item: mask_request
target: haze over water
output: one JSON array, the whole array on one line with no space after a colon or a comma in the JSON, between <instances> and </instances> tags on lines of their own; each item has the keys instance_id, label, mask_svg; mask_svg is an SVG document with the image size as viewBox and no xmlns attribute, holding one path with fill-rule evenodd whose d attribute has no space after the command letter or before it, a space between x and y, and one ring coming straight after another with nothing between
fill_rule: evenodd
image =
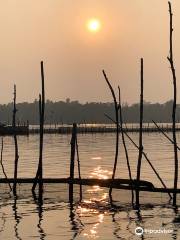
<instances>
[{"instance_id":1,"label":"haze over water","mask_svg":"<svg viewBox=\"0 0 180 240\"><path fill-rule=\"evenodd\" d=\"M93 101L97 102L99 101L106 102L112 100L102 75L102 69L105 69L114 87L120 84L122 92L122 98L124 102L134 103L139 101L139 61L142 56L144 59L144 68L145 78L144 89L145 93L144 96L146 101L155 102L165 102L172 98L172 81L167 56L169 52L169 25L168 6L167 1L161 0L153 0L149 1L139 0L111 0L113 1L105 0L101 1L91 0L79 0L75 1L71 0L41 0L37 1L25 0L8 0L2 2L0 12L1 19L0 23L1 35L0 54L1 52L0 67L0 87L2 90L0 96L0 103L6 103L11 101L13 84L16 83L17 87L17 101L20 102L26 101L31 102L38 97L40 86L40 77L39 64L42 59L45 65L46 93L47 99L56 100L64 100L68 97L73 100L79 100L80 102ZM180 35L180 4L179 0L172 0L173 11L174 39L174 50L175 66L177 73L177 83L179 87L180 65L180 53L179 49ZM93 18L97 18L101 23L101 28L99 32L93 33L87 29L87 22Z\"/></svg>"}]
</instances>

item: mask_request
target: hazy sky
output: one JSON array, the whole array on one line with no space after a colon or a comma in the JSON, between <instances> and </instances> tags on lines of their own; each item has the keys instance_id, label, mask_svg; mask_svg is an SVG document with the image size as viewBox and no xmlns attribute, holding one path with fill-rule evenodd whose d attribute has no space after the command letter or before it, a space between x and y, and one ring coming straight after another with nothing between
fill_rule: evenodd
<instances>
[{"instance_id":1,"label":"hazy sky","mask_svg":"<svg viewBox=\"0 0 180 240\"><path fill-rule=\"evenodd\" d=\"M166 0L54 0L1 0L0 15L0 104L12 101L13 84L16 83L17 87L17 98L18 102L25 101L32 101L37 98L40 90L40 61L44 59L45 67L46 89L46 98L54 100L63 100L68 97L74 100L78 100L82 102L91 101L111 101L111 96L102 75L102 69L105 69L109 78L114 86L121 85L123 101L130 103L139 101L139 72L140 58L144 57L145 75L145 90L144 94L147 101L157 102L163 102L170 99L172 95L172 81L168 62L166 58L169 50L168 41L169 25L168 4ZM180 0L172 0L174 16L174 53L177 73L178 89L180 85ZM94 17L98 18L101 22L102 26L100 31L96 33L92 33L87 30L86 24L89 19Z\"/></svg>"}]
</instances>

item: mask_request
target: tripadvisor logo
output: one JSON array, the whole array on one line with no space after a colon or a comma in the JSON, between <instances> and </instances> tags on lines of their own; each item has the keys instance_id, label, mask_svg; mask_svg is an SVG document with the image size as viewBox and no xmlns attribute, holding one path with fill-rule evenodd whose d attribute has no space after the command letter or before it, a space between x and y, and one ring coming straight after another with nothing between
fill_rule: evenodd
<instances>
[{"instance_id":1,"label":"tripadvisor logo","mask_svg":"<svg viewBox=\"0 0 180 240\"><path fill-rule=\"evenodd\" d=\"M140 227L136 227L135 230L135 234L138 236L140 236L144 234L144 233L147 234L166 234L173 233L173 230L171 229L160 229L162 228L158 229L145 229L147 228L143 229L143 228L139 226Z\"/></svg>"},{"instance_id":2,"label":"tripadvisor logo","mask_svg":"<svg viewBox=\"0 0 180 240\"><path fill-rule=\"evenodd\" d=\"M143 233L144 231L142 227L136 227L135 230L135 234L139 236L143 235Z\"/></svg>"}]
</instances>

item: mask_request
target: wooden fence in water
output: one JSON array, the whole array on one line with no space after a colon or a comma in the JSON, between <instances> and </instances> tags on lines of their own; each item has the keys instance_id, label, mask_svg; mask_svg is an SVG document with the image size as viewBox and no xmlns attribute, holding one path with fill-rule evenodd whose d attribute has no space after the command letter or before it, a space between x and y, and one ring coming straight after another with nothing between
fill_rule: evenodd
<instances>
[{"instance_id":1,"label":"wooden fence in water","mask_svg":"<svg viewBox=\"0 0 180 240\"><path fill-rule=\"evenodd\" d=\"M77 131L79 133L112 133L116 132L116 128L111 126L110 127L105 125L99 126L83 126L79 125ZM71 134L72 130L72 125L68 125L70 126L62 126L54 127L44 128L44 133L47 134L51 134L55 133L60 134ZM159 129L155 126L149 125L143 126L142 131L145 132L160 132L160 128L163 132L172 132L172 126L168 124L167 125L161 124L159 124ZM133 124L123 128L124 131L129 132L139 132L139 128L135 123L133 126ZM37 127L33 127L29 129L29 134L35 134L39 133L39 128ZM179 126L175 128L178 133L180 130L180 126ZM121 132L121 129L118 130Z\"/></svg>"}]
</instances>

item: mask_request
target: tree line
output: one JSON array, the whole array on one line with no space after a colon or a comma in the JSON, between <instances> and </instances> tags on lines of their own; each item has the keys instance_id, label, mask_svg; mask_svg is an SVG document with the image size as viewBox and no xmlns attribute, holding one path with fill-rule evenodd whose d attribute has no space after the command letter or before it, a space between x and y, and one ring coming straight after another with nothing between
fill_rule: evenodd
<instances>
[{"instance_id":1,"label":"tree line","mask_svg":"<svg viewBox=\"0 0 180 240\"><path fill-rule=\"evenodd\" d=\"M46 101L45 112L45 124L72 124L73 122L80 123L111 123L110 120L105 117L105 113L114 118L115 116L113 103L109 102L105 103L99 102L87 102L83 104L77 101L70 101L70 98L65 101L59 101L55 102L48 100ZM163 122L168 123L172 121L172 100L166 102L161 104L157 103L144 102L144 117L143 121L146 123L150 123L153 119L156 122ZM17 104L17 122L22 124L28 121L30 125L31 124L39 124L39 104L37 100L31 103L25 102ZM122 105L122 111L124 122L129 123L139 123L139 104L137 103L129 105L127 103ZM6 124L12 124L12 115L13 103L9 103L7 104L0 104L0 122ZM177 106L177 112L176 121L179 122L180 120L180 103Z\"/></svg>"}]
</instances>

